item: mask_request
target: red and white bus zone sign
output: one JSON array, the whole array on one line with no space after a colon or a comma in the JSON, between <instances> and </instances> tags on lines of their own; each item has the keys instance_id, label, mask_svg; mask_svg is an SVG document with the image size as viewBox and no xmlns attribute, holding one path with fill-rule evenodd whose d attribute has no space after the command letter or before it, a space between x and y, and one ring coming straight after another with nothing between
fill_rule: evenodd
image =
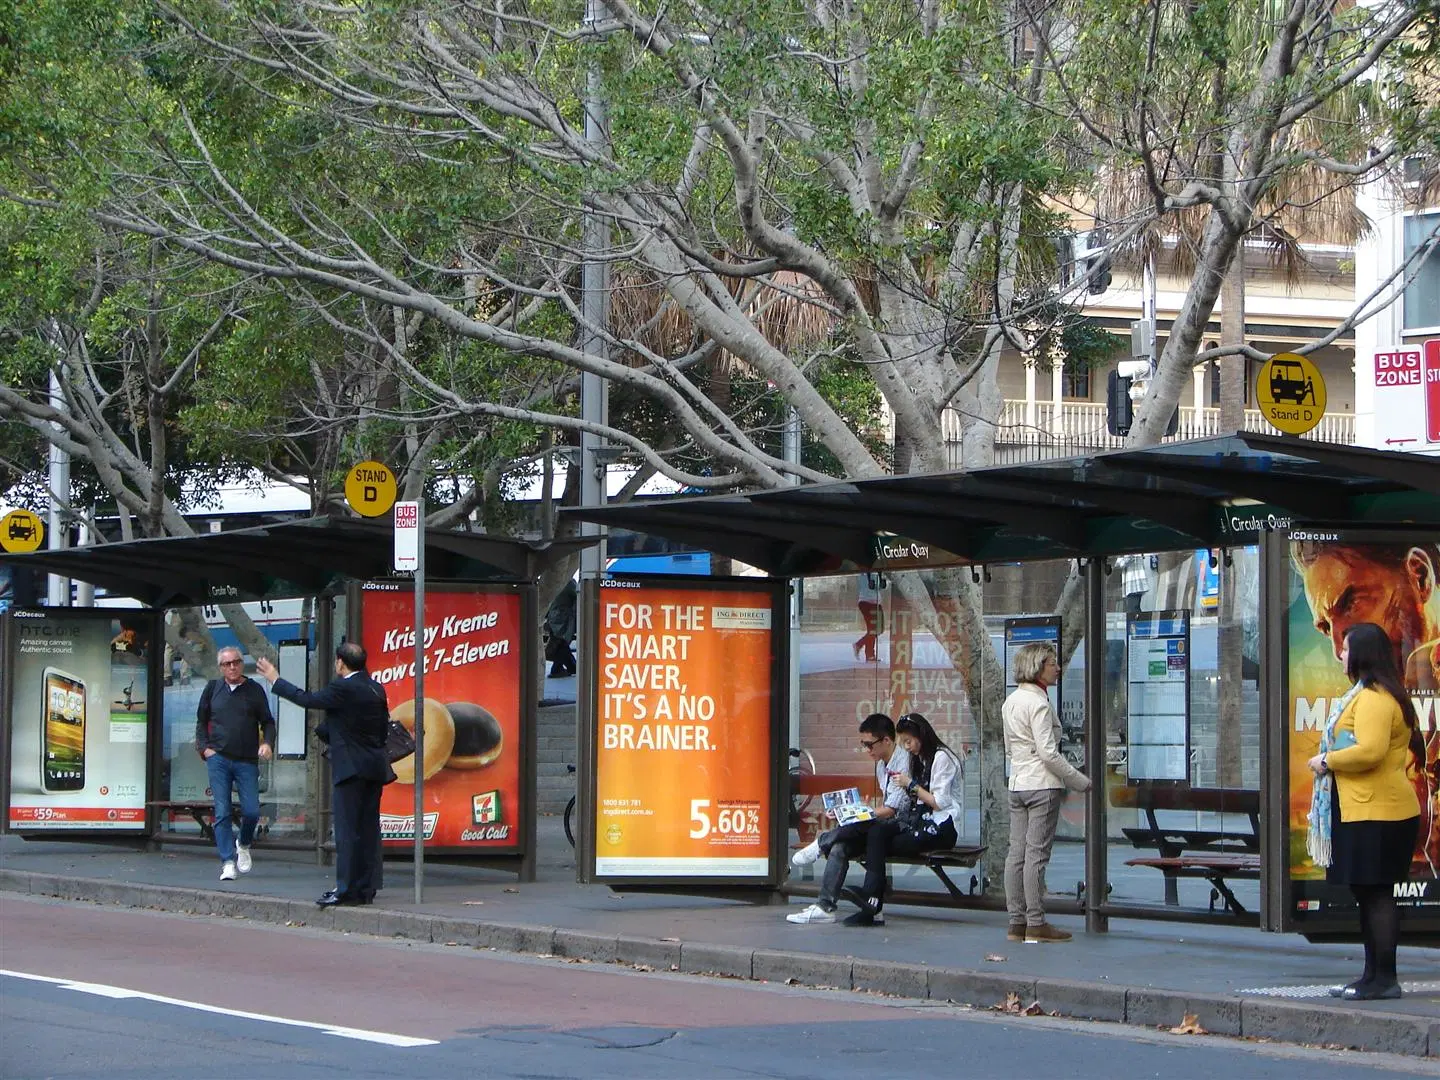
<instances>
[{"instance_id":1,"label":"red and white bus zone sign","mask_svg":"<svg viewBox=\"0 0 1440 1080\"><path fill-rule=\"evenodd\" d=\"M394 569L398 571L415 571L418 565L419 503L412 501L407 502L396 502L394 506Z\"/></svg>"},{"instance_id":2,"label":"red and white bus zone sign","mask_svg":"<svg viewBox=\"0 0 1440 1080\"><path fill-rule=\"evenodd\" d=\"M1440 443L1440 339L1424 342L1422 347L1396 349L1374 353L1374 375L1377 446L1394 449L1418 448L1422 444Z\"/></svg>"}]
</instances>

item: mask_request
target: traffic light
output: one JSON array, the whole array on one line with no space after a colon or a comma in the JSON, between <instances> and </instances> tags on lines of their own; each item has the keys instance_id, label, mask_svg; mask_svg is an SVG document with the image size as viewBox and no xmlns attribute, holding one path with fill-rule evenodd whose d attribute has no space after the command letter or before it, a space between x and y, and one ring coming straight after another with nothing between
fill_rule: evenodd
<instances>
[{"instance_id":1,"label":"traffic light","mask_svg":"<svg viewBox=\"0 0 1440 1080\"><path fill-rule=\"evenodd\" d=\"M1132 379L1120 375L1117 371L1111 371L1108 376L1107 391L1107 429L1111 435L1120 436L1127 435L1133 422L1134 405L1130 395Z\"/></svg>"},{"instance_id":2,"label":"traffic light","mask_svg":"<svg viewBox=\"0 0 1440 1080\"><path fill-rule=\"evenodd\" d=\"M1090 249L1085 258L1085 270L1088 282L1088 292L1092 295L1102 294L1108 290L1112 281L1111 265L1112 261L1109 252L1104 249L1108 242L1108 231L1102 228L1092 231L1086 246Z\"/></svg>"}]
</instances>

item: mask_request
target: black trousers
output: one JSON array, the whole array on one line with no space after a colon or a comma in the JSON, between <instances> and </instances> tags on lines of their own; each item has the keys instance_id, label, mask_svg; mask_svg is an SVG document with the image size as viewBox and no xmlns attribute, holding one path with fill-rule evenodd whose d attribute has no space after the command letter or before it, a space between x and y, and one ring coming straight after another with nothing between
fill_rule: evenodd
<instances>
[{"instance_id":1,"label":"black trousers","mask_svg":"<svg viewBox=\"0 0 1440 1080\"><path fill-rule=\"evenodd\" d=\"M380 804L383 787L381 783L356 777L334 785L332 806L336 852L336 890L341 896L357 899L371 899L381 886Z\"/></svg>"},{"instance_id":2,"label":"black trousers","mask_svg":"<svg viewBox=\"0 0 1440 1080\"><path fill-rule=\"evenodd\" d=\"M882 903L885 897L887 872L886 855L913 856L928 851L955 847L957 834L953 819L948 819L933 833L906 829L893 819L875 822L866 835L865 863L866 871L862 890L866 896Z\"/></svg>"}]
</instances>

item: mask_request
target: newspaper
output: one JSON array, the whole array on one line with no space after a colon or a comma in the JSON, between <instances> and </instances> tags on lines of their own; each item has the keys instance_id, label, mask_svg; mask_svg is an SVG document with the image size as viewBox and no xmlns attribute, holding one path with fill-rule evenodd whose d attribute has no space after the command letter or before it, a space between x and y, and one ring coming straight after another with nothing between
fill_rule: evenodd
<instances>
[{"instance_id":1,"label":"newspaper","mask_svg":"<svg viewBox=\"0 0 1440 1080\"><path fill-rule=\"evenodd\" d=\"M858 786L824 793L822 797L825 810L841 825L872 820L876 817L873 808L863 801Z\"/></svg>"}]
</instances>

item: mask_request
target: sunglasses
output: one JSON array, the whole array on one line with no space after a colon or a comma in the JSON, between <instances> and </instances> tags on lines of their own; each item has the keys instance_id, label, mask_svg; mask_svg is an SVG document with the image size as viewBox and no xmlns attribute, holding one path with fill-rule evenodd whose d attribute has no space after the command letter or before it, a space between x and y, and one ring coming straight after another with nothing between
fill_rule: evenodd
<instances>
[{"instance_id":1,"label":"sunglasses","mask_svg":"<svg viewBox=\"0 0 1440 1080\"><path fill-rule=\"evenodd\" d=\"M219 666L226 666L243 665L243 659L233 659L233 660L220 661Z\"/></svg>"},{"instance_id":2,"label":"sunglasses","mask_svg":"<svg viewBox=\"0 0 1440 1080\"><path fill-rule=\"evenodd\" d=\"M860 742L860 747L865 750L869 750L872 749L879 744L880 740L873 740L869 741L861 739Z\"/></svg>"}]
</instances>

